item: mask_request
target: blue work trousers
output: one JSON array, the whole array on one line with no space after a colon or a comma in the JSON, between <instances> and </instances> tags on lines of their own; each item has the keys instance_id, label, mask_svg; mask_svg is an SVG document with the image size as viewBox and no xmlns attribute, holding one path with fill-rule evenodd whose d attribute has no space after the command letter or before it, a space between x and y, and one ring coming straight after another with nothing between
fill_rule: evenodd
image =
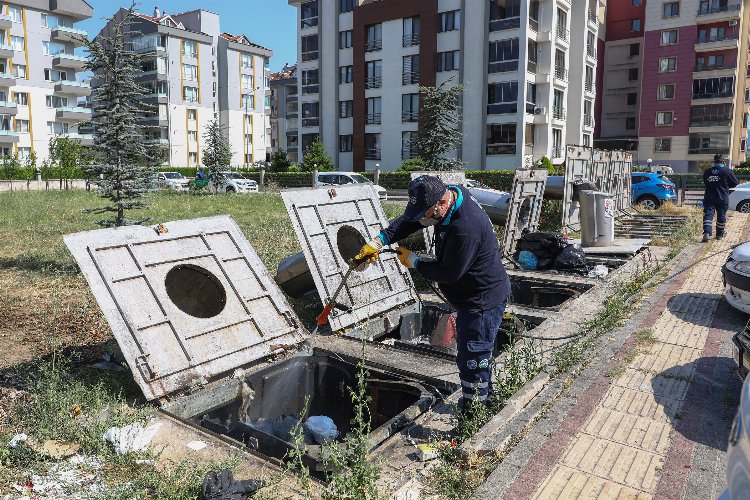
<instances>
[{"instance_id":1,"label":"blue work trousers","mask_svg":"<svg viewBox=\"0 0 750 500\"><path fill-rule=\"evenodd\" d=\"M703 233L711 237L713 223L714 213L716 213L716 236L724 236L726 223L726 215L728 208L728 203L720 203L704 202Z\"/></svg>"},{"instance_id":2,"label":"blue work trousers","mask_svg":"<svg viewBox=\"0 0 750 500\"><path fill-rule=\"evenodd\" d=\"M494 358L493 354L496 335L501 324L506 303L483 311L471 311L458 308L456 321L458 354L457 361L463 396L463 405L475 399L481 402L485 402L492 389L492 372Z\"/></svg>"}]
</instances>

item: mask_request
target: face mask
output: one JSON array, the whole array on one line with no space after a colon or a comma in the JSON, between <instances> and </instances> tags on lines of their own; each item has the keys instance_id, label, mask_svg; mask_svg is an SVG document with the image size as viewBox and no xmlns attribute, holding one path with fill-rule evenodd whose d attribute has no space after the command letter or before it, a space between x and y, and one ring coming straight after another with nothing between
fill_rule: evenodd
<instances>
[{"instance_id":1,"label":"face mask","mask_svg":"<svg viewBox=\"0 0 750 500\"><path fill-rule=\"evenodd\" d=\"M424 217L419 220L419 221L422 226L427 227L435 225L440 221L431 217Z\"/></svg>"}]
</instances>

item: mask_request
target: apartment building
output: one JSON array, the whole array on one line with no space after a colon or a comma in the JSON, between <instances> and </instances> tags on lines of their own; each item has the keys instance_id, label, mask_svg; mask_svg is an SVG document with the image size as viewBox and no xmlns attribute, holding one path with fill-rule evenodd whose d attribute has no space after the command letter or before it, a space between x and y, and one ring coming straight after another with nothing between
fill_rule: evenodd
<instances>
[{"instance_id":1,"label":"apartment building","mask_svg":"<svg viewBox=\"0 0 750 500\"><path fill-rule=\"evenodd\" d=\"M144 101L153 105L156 109L153 115L141 119L147 128L144 139L150 144L162 144L168 151L168 164L175 166L200 166L206 126L216 117L227 134L232 148L232 166L246 166L265 161L270 150L270 92L268 88L268 60L272 54L271 50L251 42L247 36L221 32L219 15L204 9L170 15L155 7L152 16L137 12L131 30L138 35L131 38L132 49L146 54L138 81L149 90L143 97ZM121 8L115 15L115 19L122 19L128 11ZM101 35L112 28L108 25L103 28Z\"/></svg>"},{"instance_id":2,"label":"apartment building","mask_svg":"<svg viewBox=\"0 0 750 500\"><path fill-rule=\"evenodd\" d=\"M419 86L435 86L447 82L464 84L462 129L463 137L457 153L472 169L512 169L547 156L561 161L565 143L593 144L599 20L604 18L605 0L355 0L289 0L289 4L298 7L298 57L300 120L299 156L318 135L340 169L397 169L403 161L416 155L414 144L420 125Z\"/></svg>"},{"instance_id":3,"label":"apartment building","mask_svg":"<svg viewBox=\"0 0 750 500\"><path fill-rule=\"evenodd\" d=\"M86 32L75 27L75 23L91 17L93 13L91 5L82 0L19 1L1 4L0 11L0 111L0 156L18 155L19 159L26 159L33 151L40 161L47 157L49 141L54 136L65 135L87 144L91 143L93 137L78 133L78 124L90 117L90 109L78 106L78 100L90 94L89 84L78 79L87 59L75 53L75 49L82 45Z\"/></svg>"},{"instance_id":4,"label":"apartment building","mask_svg":"<svg viewBox=\"0 0 750 500\"><path fill-rule=\"evenodd\" d=\"M271 151L276 153L280 149L285 150L290 161L295 164L299 161L298 148L299 113L297 71L296 65L290 66L286 64L283 69L276 73L272 73L270 77L271 101Z\"/></svg>"},{"instance_id":5,"label":"apartment building","mask_svg":"<svg viewBox=\"0 0 750 500\"><path fill-rule=\"evenodd\" d=\"M608 8L603 123L598 144L620 144L637 152L639 163L645 164L649 158L656 164L670 165L677 172L698 172L702 164L710 163L715 153L728 154L735 164L745 159L748 102L750 98L747 81L748 71L748 6L741 0L629 0Z\"/></svg>"}]
</instances>

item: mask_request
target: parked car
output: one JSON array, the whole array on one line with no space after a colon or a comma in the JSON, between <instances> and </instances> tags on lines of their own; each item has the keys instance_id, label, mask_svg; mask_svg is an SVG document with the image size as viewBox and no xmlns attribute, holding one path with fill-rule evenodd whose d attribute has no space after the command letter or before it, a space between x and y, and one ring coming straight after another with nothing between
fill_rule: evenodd
<instances>
[{"instance_id":1,"label":"parked car","mask_svg":"<svg viewBox=\"0 0 750 500\"><path fill-rule=\"evenodd\" d=\"M735 210L744 213L750 213L750 182L745 182L740 184L730 191L729 202L729 210Z\"/></svg>"},{"instance_id":2,"label":"parked car","mask_svg":"<svg viewBox=\"0 0 750 500\"><path fill-rule=\"evenodd\" d=\"M632 174L632 203L646 210L654 210L660 207L662 203L676 200L675 184L668 179L665 175L654 173L646 173L641 172Z\"/></svg>"},{"instance_id":3,"label":"parked car","mask_svg":"<svg viewBox=\"0 0 750 500\"><path fill-rule=\"evenodd\" d=\"M219 183L216 189L217 192L236 193L256 193L260 190L257 182L247 178L239 172L225 171L220 173ZM213 189L213 187L207 178L201 179L194 179L193 186L198 189L206 187Z\"/></svg>"},{"instance_id":4,"label":"parked car","mask_svg":"<svg viewBox=\"0 0 750 500\"><path fill-rule=\"evenodd\" d=\"M159 172L154 177L152 183L155 188L162 188L173 189L181 191L184 191L188 189L189 180L181 174L177 172Z\"/></svg>"},{"instance_id":5,"label":"parked car","mask_svg":"<svg viewBox=\"0 0 750 500\"><path fill-rule=\"evenodd\" d=\"M750 498L750 382L750 377L746 377L741 392L739 408L731 429L728 441L726 468L727 489L720 495L719 500L742 500Z\"/></svg>"},{"instance_id":6,"label":"parked car","mask_svg":"<svg viewBox=\"0 0 750 500\"><path fill-rule=\"evenodd\" d=\"M725 293L725 297L728 303L740 311L750 314L750 241L738 246L733 250L724 266L722 268L723 279L727 289Z\"/></svg>"},{"instance_id":7,"label":"parked car","mask_svg":"<svg viewBox=\"0 0 750 500\"><path fill-rule=\"evenodd\" d=\"M356 173L339 171L340 172L322 172L318 173L316 186L336 185L359 184L367 184L372 185L377 193L380 200L383 201L387 200L387 192L385 188L375 184L364 176Z\"/></svg>"}]
</instances>

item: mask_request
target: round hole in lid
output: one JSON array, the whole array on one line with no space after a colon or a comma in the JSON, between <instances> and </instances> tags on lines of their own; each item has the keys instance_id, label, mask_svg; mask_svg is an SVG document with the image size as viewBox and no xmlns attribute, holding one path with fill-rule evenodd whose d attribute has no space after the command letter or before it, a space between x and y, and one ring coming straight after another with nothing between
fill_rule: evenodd
<instances>
[{"instance_id":1,"label":"round hole in lid","mask_svg":"<svg viewBox=\"0 0 750 500\"><path fill-rule=\"evenodd\" d=\"M337 247L341 256L347 263L357 255L362 247L367 243L364 237L358 230L351 226L347 225L343 225L338 229L337 236Z\"/></svg>"},{"instance_id":2,"label":"round hole in lid","mask_svg":"<svg viewBox=\"0 0 750 500\"><path fill-rule=\"evenodd\" d=\"M220 281L209 271L199 266L188 264L181 264L171 269L167 274L165 284L167 294L174 304L182 311L191 316L201 318L210 318L219 314L224 310L226 303L226 292Z\"/></svg>"}]
</instances>

